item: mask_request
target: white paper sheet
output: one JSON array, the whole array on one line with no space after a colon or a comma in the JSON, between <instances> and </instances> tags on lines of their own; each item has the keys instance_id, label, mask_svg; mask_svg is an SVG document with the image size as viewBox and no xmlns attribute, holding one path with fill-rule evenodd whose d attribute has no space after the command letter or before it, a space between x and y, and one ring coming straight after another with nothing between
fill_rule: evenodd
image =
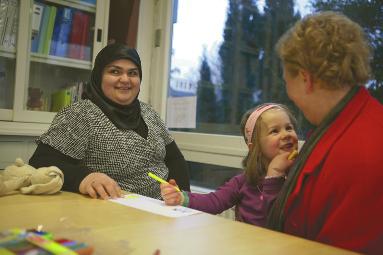
<instances>
[{"instance_id":1,"label":"white paper sheet","mask_svg":"<svg viewBox=\"0 0 383 255\"><path fill-rule=\"evenodd\" d=\"M128 194L123 197L124 198L110 199L111 203L112 202L118 203L127 206L157 214L164 216L171 217L181 217L196 214L201 212L196 210L181 206L167 206L163 201L144 196L136 194Z\"/></svg>"}]
</instances>

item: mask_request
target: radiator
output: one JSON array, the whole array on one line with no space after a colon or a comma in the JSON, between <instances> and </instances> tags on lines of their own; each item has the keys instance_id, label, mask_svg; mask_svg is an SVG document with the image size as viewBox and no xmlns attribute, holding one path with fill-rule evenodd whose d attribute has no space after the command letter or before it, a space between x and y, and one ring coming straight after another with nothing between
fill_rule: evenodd
<instances>
[{"instance_id":1,"label":"radiator","mask_svg":"<svg viewBox=\"0 0 383 255\"><path fill-rule=\"evenodd\" d=\"M219 216L226 218L226 219L235 220L235 211L234 207L231 208L225 211L218 215Z\"/></svg>"},{"instance_id":2,"label":"radiator","mask_svg":"<svg viewBox=\"0 0 383 255\"><path fill-rule=\"evenodd\" d=\"M225 211L220 214L216 215L227 219L234 220L235 220L235 211L234 207L231 208ZM215 190L203 188L202 187L194 186L192 184L191 188L191 192L196 193L204 194L209 193L214 191Z\"/></svg>"}]
</instances>

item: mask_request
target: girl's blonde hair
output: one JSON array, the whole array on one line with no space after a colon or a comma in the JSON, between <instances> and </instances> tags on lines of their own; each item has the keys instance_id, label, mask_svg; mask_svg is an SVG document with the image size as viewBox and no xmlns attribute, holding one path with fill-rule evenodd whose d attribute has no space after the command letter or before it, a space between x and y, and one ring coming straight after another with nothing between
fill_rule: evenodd
<instances>
[{"instance_id":1,"label":"girl's blonde hair","mask_svg":"<svg viewBox=\"0 0 383 255\"><path fill-rule=\"evenodd\" d=\"M256 122L253 131L252 136L250 142L246 137L246 132L245 128L247 120L254 111L264 106L265 105L260 105L247 111L243 116L240 123L241 133L243 136L246 144L252 143L253 145L252 150L249 150L248 153L242 161L242 165L245 171L245 175L247 180L251 185L255 186L266 176L268 163L265 158L262 152L259 133L261 132L262 124L261 126L263 112L259 117ZM281 104L278 104L277 107L285 112L288 116L295 130L297 122L291 111L285 106ZM276 107L270 108L275 109Z\"/></svg>"},{"instance_id":2,"label":"girl's blonde hair","mask_svg":"<svg viewBox=\"0 0 383 255\"><path fill-rule=\"evenodd\" d=\"M360 86L365 84L370 77L371 70L370 63L372 56L371 50L363 30L359 25L342 14L329 11L308 15L298 22L280 38L276 45L276 50L287 72L294 77L297 75L299 70L303 69L308 71L312 74L314 79L321 81L322 88L331 89L337 89L348 86Z\"/></svg>"}]
</instances>

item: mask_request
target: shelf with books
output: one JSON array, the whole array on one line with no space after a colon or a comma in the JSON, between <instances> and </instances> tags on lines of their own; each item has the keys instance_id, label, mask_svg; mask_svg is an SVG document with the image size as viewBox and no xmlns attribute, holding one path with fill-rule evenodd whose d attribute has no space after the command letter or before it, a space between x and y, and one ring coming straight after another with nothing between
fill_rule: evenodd
<instances>
[{"instance_id":1,"label":"shelf with books","mask_svg":"<svg viewBox=\"0 0 383 255\"><path fill-rule=\"evenodd\" d=\"M16 37L18 24L19 0L8 0L6 1L0 1L0 47L8 49L16 49Z\"/></svg>"},{"instance_id":2,"label":"shelf with books","mask_svg":"<svg viewBox=\"0 0 383 255\"><path fill-rule=\"evenodd\" d=\"M54 5L49 2L39 2L35 1L33 5L32 27L31 42L31 52L46 55L90 61L92 53L93 45L94 32L95 14L63 5Z\"/></svg>"},{"instance_id":3,"label":"shelf with books","mask_svg":"<svg viewBox=\"0 0 383 255\"><path fill-rule=\"evenodd\" d=\"M86 83L82 81L77 81L79 82L71 82L67 84L61 89L52 94L51 99L51 106L50 110L53 112L57 112L59 111L64 107L71 104L76 102L81 99L83 95L84 87Z\"/></svg>"},{"instance_id":4,"label":"shelf with books","mask_svg":"<svg viewBox=\"0 0 383 255\"><path fill-rule=\"evenodd\" d=\"M45 0L45 2L50 3L56 4L69 7L80 10L92 13L95 13L96 11L96 0ZM103 1L105 0L100 0Z\"/></svg>"},{"instance_id":5,"label":"shelf with books","mask_svg":"<svg viewBox=\"0 0 383 255\"><path fill-rule=\"evenodd\" d=\"M28 96L26 103L27 110L38 111L53 112L52 105L54 96L57 92L65 90L70 87L74 87L89 80L90 70L77 68L70 66L62 66L36 62L30 67L30 75L28 87ZM47 75L34 75L44 73Z\"/></svg>"},{"instance_id":6,"label":"shelf with books","mask_svg":"<svg viewBox=\"0 0 383 255\"><path fill-rule=\"evenodd\" d=\"M37 122L50 122L54 113L65 105L74 102L66 97L68 84L82 83L89 80L92 63L93 52L99 50L102 46L106 44L106 36L101 38L102 44L100 42L100 38L96 38L94 30L100 27L100 21L105 23L102 27L105 29L107 25L105 17L100 18L96 15L105 14L104 12L96 11L96 8L109 7L109 1L105 0L92 3L93 0L47 0L41 1L30 1L29 6L31 13L29 20L31 25L29 47L30 51L27 57L29 61L28 69L29 73L29 77L26 82L26 89L24 89L26 96L23 101L23 113L20 113L14 118L32 121L25 112L31 113L35 111L34 117L40 116L44 119Z\"/></svg>"},{"instance_id":7,"label":"shelf with books","mask_svg":"<svg viewBox=\"0 0 383 255\"><path fill-rule=\"evenodd\" d=\"M17 28L19 24L19 0L9 0L5 1L0 1L0 120L12 120L13 114L12 110L14 102L15 80L16 48Z\"/></svg>"},{"instance_id":8,"label":"shelf with books","mask_svg":"<svg viewBox=\"0 0 383 255\"><path fill-rule=\"evenodd\" d=\"M58 109L68 103L67 101L61 103L57 96L53 99L54 94L74 83L82 83L89 80L94 55L107 44L108 17L109 11L109 0L0 0L0 137L1 135L1 125L6 122L13 123L16 128L20 123L47 124L51 122ZM1 27L6 18L9 23L12 19L12 25ZM11 32L5 42L2 37L6 31ZM47 25L44 37L39 38L43 27ZM44 22L44 17L45 7L48 11ZM77 32L73 33L74 27L79 28ZM94 32L99 30L99 36ZM52 103L56 105L52 110ZM77 39L75 35L81 35Z\"/></svg>"},{"instance_id":9,"label":"shelf with books","mask_svg":"<svg viewBox=\"0 0 383 255\"><path fill-rule=\"evenodd\" d=\"M92 66L91 62L89 61L74 59L67 58L49 55L49 56L37 53L31 53L31 60L32 62L36 62L50 64L59 66L63 66L76 68L88 70L91 70Z\"/></svg>"}]
</instances>

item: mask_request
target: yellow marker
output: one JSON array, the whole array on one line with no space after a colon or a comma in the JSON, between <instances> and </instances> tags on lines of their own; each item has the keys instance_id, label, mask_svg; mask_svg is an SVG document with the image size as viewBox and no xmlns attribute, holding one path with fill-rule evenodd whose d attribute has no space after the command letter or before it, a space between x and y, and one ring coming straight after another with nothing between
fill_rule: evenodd
<instances>
[{"instance_id":1,"label":"yellow marker","mask_svg":"<svg viewBox=\"0 0 383 255\"><path fill-rule=\"evenodd\" d=\"M169 184L169 183L161 178L150 172L149 171L148 176L156 180L161 183ZM173 187L179 192L181 192L179 188L176 186Z\"/></svg>"}]
</instances>

